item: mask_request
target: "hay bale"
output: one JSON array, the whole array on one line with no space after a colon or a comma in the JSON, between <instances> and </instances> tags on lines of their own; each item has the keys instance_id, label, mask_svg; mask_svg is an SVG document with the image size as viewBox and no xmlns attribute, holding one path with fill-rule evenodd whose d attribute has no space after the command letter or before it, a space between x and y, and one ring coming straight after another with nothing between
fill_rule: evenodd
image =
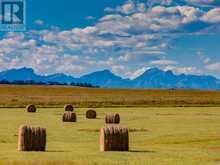
<instances>
[{"instance_id":1,"label":"hay bale","mask_svg":"<svg viewBox=\"0 0 220 165\"><path fill-rule=\"evenodd\" d=\"M21 127L20 125L19 132L18 147L18 151L45 151L46 147L46 129L44 128L31 126L23 125Z\"/></svg>"},{"instance_id":2,"label":"hay bale","mask_svg":"<svg viewBox=\"0 0 220 165\"><path fill-rule=\"evenodd\" d=\"M108 124L119 124L120 122L120 115L118 114L107 114L105 118L105 122Z\"/></svg>"},{"instance_id":3,"label":"hay bale","mask_svg":"<svg viewBox=\"0 0 220 165\"><path fill-rule=\"evenodd\" d=\"M115 114L115 118L114 122L117 124L121 123L120 122L120 115L119 114Z\"/></svg>"},{"instance_id":4,"label":"hay bale","mask_svg":"<svg viewBox=\"0 0 220 165\"><path fill-rule=\"evenodd\" d=\"M70 112L65 112L63 115L63 122L76 122L77 118L76 113Z\"/></svg>"},{"instance_id":5,"label":"hay bale","mask_svg":"<svg viewBox=\"0 0 220 165\"><path fill-rule=\"evenodd\" d=\"M32 105L27 105L26 108L27 112L31 112L32 113L36 112L37 109L35 105L31 104Z\"/></svg>"},{"instance_id":6,"label":"hay bale","mask_svg":"<svg viewBox=\"0 0 220 165\"><path fill-rule=\"evenodd\" d=\"M74 110L74 109L73 105L68 104L64 106L65 111L68 111L73 112Z\"/></svg>"},{"instance_id":7,"label":"hay bale","mask_svg":"<svg viewBox=\"0 0 220 165\"><path fill-rule=\"evenodd\" d=\"M86 118L89 119L96 119L96 117L97 115L95 110L88 110L86 113Z\"/></svg>"},{"instance_id":8,"label":"hay bale","mask_svg":"<svg viewBox=\"0 0 220 165\"><path fill-rule=\"evenodd\" d=\"M129 135L128 130L127 128L112 126L107 126L109 127L101 128L100 133L100 151L128 151L129 149Z\"/></svg>"}]
</instances>

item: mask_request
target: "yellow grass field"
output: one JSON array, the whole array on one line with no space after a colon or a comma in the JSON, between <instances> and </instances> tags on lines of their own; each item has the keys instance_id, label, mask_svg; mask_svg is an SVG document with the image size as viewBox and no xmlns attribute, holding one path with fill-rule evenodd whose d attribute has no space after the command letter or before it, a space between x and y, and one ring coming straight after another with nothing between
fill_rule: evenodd
<instances>
[{"instance_id":1,"label":"yellow grass field","mask_svg":"<svg viewBox=\"0 0 220 165\"><path fill-rule=\"evenodd\" d=\"M25 107L27 104L32 103L37 105L41 107L63 107L64 104L69 103L76 105L78 107L168 107L175 106L175 107L182 106L220 106L220 91L210 91L188 90L159 90L127 89L103 89L81 88L76 87L56 86L16 86L0 85L0 107Z\"/></svg>"}]
</instances>

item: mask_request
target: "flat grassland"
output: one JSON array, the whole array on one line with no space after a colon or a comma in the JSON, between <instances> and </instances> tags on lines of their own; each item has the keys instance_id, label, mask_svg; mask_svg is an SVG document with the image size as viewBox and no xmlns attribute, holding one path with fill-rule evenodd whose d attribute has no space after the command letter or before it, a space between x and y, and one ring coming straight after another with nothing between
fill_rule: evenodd
<instances>
[{"instance_id":1,"label":"flat grassland","mask_svg":"<svg viewBox=\"0 0 220 165\"><path fill-rule=\"evenodd\" d=\"M61 86L16 86L0 85L0 113L1 117L0 122L0 165L62 165L149 165L216 165L220 163L220 91L179 90L139 90L117 89L101 89L81 88ZM121 114L121 125L129 128L130 142L130 152L99 152L99 129L104 126L104 121L105 113L116 112ZM42 153L36 152L17 152L18 129L21 124L39 125L47 128L47 152ZM73 104L77 106L76 111L78 119L77 123L64 123L61 121L63 112L63 106L68 103ZM90 107L95 107L98 113L98 118L94 120L89 120L85 119L85 112ZM37 113L27 113L24 107L30 103L35 104L39 108Z\"/></svg>"},{"instance_id":2,"label":"flat grassland","mask_svg":"<svg viewBox=\"0 0 220 165\"><path fill-rule=\"evenodd\" d=\"M31 103L41 107L63 107L63 105L67 103L71 103L79 107L172 107L176 107L209 106L214 107L220 106L220 91L210 91L188 90L162 90L156 89L152 90L146 89L147 90L139 89L100 89L84 88L61 86L39 86L5 85L0 85L0 107L25 107L26 105Z\"/></svg>"},{"instance_id":3,"label":"flat grassland","mask_svg":"<svg viewBox=\"0 0 220 165\"><path fill-rule=\"evenodd\" d=\"M220 164L220 109L216 107L211 107L207 108L203 107L198 108L181 107L183 108L101 108L97 109L98 115L98 119L90 120L85 119L85 113L87 109L83 108L76 109L78 119L77 123L61 123L63 108L40 108L37 113L27 113L24 108L6 108L0 109L1 113L0 126L0 164L15 165L13 164L27 165L31 164L36 165L123 165L200 165L215 165ZM104 126L104 117L106 112L118 112L121 116L121 125L126 126L130 129L130 152L99 152L99 129ZM41 153L33 152L25 153L17 151L18 127L22 124L27 124L40 125L47 128L47 152Z\"/></svg>"}]
</instances>

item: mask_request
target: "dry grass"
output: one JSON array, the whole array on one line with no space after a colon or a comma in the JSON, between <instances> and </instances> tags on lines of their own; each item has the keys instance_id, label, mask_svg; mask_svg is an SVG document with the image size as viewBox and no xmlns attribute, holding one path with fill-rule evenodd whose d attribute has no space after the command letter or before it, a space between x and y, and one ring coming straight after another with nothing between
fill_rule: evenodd
<instances>
[{"instance_id":1,"label":"dry grass","mask_svg":"<svg viewBox=\"0 0 220 165\"><path fill-rule=\"evenodd\" d=\"M149 130L142 128L130 128L128 129L130 133L131 131L132 133L135 132L148 132ZM85 128L83 129L78 129L78 131L85 132L100 132L100 129L95 129Z\"/></svg>"},{"instance_id":2,"label":"dry grass","mask_svg":"<svg viewBox=\"0 0 220 165\"><path fill-rule=\"evenodd\" d=\"M173 106L177 107L179 106L183 107L188 106L220 106L220 91L210 91L188 90L156 90L126 89L102 89L80 88L76 87L56 86L32 86L0 85L0 107L24 107L28 104L34 104L40 107L62 107L66 104L72 104L78 107L132 107L168 107Z\"/></svg>"}]
</instances>

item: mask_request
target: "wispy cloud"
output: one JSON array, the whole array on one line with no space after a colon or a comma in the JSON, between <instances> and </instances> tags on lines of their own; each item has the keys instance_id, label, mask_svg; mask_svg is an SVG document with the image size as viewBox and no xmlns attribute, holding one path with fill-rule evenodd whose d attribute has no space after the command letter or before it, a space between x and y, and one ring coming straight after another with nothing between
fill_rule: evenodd
<instances>
[{"instance_id":1,"label":"wispy cloud","mask_svg":"<svg viewBox=\"0 0 220 165\"><path fill-rule=\"evenodd\" d=\"M198 69L194 67L178 67L178 61L169 59L166 52L172 45L173 40L184 34L199 34L197 33L209 34L213 28L218 29L214 33L220 33L220 10L216 6L219 2L212 0L205 2L201 0L182 0L180 4L173 0L164 0L148 1L148 3L144 3L128 0L123 5L112 8L109 7L105 9L106 15L101 18L92 26L88 26L84 28L74 28L67 30L61 30L56 27L48 29L36 31L32 31L21 33L8 33L4 38L0 40L0 69L12 67L27 66L32 67L39 72L47 74L55 72L63 72L74 75L78 75L86 72L90 72L90 68L108 68L127 77L128 76L133 78L143 72L148 66L157 65L161 67L172 67L176 72L183 73L199 73ZM202 61L211 65L206 67L209 70L216 68L217 64L210 64L209 58L204 56L202 53L198 53ZM198 4L215 5L215 7L206 8L198 7ZM41 20L36 20L34 23L41 26L46 24ZM94 20L94 17L88 15L87 20ZM194 26L198 24L201 26Z\"/></svg>"},{"instance_id":2,"label":"wispy cloud","mask_svg":"<svg viewBox=\"0 0 220 165\"><path fill-rule=\"evenodd\" d=\"M152 65L176 65L177 63L177 62L172 60L160 59L162 60L158 60L152 61L149 63Z\"/></svg>"},{"instance_id":3,"label":"wispy cloud","mask_svg":"<svg viewBox=\"0 0 220 165\"><path fill-rule=\"evenodd\" d=\"M88 16L84 19L89 20L95 20L97 18L93 16Z\"/></svg>"},{"instance_id":4,"label":"wispy cloud","mask_svg":"<svg viewBox=\"0 0 220 165\"><path fill-rule=\"evenodd\" d=\"M206 65L206 69L210 70L211 71L219 71L220 66L220 62L215 62L217 63L213 63Z\"/></svg>"},{"instance_id":5,"label":"wispy cloud","mask_svg":"<svg viewBox=\"0 0 220 165\"><path fill-rule=\"evenodd\" d=\"M39 20L39 19L35 21L35 24L41 26L45 25L45 22L43 20Z\"/></svg>"}]
</instances>

